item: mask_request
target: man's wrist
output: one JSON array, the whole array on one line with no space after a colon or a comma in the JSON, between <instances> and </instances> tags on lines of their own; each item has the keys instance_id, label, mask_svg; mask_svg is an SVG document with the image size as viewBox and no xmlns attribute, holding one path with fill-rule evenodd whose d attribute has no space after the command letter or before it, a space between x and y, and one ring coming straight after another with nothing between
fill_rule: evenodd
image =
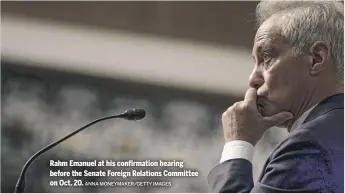
<instances>
[{"instance_id":1,"label":"man's wrist","mask_svg":"<svg viewBox=\"0 0 345 194\"><path fill-rule=\"evenodd\" d=\"M257 139L258 138L249 137L246 135L241 135L243 136L229 137L225 137L225 139L226 143L236 141L241 141L246 142L252 145L253 146L255 146L260 139L261 137Z\"/></svg>"},{"instance_id":2,"label":"man's wrist","mask_svg":"<svg viewBox=\"0 0 345 194\"><path fill-rule=\"evenodd\" d=\"M246 141L240 140L235 140L227 142L224 146L222 156L220 162L220 163L224 162L228 160L239 158L245 159L249 161L250 162L252 162L252 158L254 153L254 146L250 143Z\"/></svg>"}]
</instances>

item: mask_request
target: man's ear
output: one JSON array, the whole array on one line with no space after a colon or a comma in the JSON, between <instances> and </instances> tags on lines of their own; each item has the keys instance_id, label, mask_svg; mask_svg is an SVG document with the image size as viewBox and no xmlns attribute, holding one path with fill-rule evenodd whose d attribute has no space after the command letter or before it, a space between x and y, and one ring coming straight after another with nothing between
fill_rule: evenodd
<instances>
[{"instance_id":1,"label":"man's ear","mask_svg":"<svg viewBox=\"0 0 345 194\"><path fill-rule=\"evenodd\" d=\"M312 60L310 66L310 74L312 75L316 75L323 71L326 67L327 63L326 63L329 57L330 50L328 49L330 48L328 44L326 42L322 41L316 41L310 48L310 52Z\"/></svg>"}]
</instances>

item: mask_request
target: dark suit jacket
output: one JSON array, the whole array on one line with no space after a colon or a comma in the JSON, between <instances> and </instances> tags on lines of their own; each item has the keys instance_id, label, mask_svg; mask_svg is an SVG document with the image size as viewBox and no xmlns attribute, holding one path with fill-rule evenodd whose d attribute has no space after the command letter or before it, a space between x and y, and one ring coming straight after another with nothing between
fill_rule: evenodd
<instances>
[{"instance_id":1,"label":"dark suit jacket","mask_svg":"<svg viewBox=\"0 0 345 194\"><path fill-rule=\"evenodd\" d=\"M252 165L248 160L242 159L234 159L226 161L213 168L208 176L209 185L213 192L265 192L333 192L344 193L344 93L329 97L318 104L310 113L302 125L298 128L291 131L288 138L278 145L271 154L265 164L257 183L254 186L252 174Z\"/></svg>"}]
</instances>

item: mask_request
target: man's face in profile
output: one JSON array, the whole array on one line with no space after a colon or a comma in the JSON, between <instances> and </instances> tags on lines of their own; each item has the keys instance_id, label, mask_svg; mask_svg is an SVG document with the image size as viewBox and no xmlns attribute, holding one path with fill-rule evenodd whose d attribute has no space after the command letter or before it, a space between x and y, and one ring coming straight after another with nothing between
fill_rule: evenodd
<instances>
[{"instance_id":1,"label":"man's face in profile","mask_svg":"<svg viewBox=\"0 0 345 194\"><path fill-rule=\"evenodd\" d=\"M249 85L257 89L258 100L257 98L258 111L264 116L270 116L278 113L282 111L286 111L291 112L295 115L298 108L308 96L305 96L304 89L310 85L310 81L308 78L308 58L303 55L296 55L291 44L280 35L282 22L278 22L279 18L270 18L263 23L258 30L254 39L253 54L255 65L249 79ZM291 122L291 120L280 125L280 127L287 127Z\"/></svg>"}]
</instances>

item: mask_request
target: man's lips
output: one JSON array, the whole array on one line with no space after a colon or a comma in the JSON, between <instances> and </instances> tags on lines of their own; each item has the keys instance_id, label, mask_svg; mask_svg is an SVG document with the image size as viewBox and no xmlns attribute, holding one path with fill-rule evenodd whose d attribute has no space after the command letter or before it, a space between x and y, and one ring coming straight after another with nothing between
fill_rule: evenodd
<instances>
[{"instance_id":1,"label":"man's lips","mask_svg":"<svg viewBox=\"0 0 345 194\"><path fill-rule=\"evenodd\" d=\"M257 100L257 106L264 107L265 103L264 104L263 100Z\"/></svg>"},{"instance_id":2,"label":"man's lips","mask_svg":"<svg viewBox=\"0 0 345 194\"><path fill-rule=\"evenodd\" d=\"M264 99L258 97L257 102L257 107L260 114L262 114L264 109L264 105L265 105Z\"/></svg>"},{"instance_id":3,"label":"man's lips","mask_svg":"<svg viewBox=\"0 0 345 194\"><path fill-rule=\"evenodd\" d=\"M263 106L259 105L257 105L257 109L260 114L262 115L263 113Z\"/></svg>"}]
</instances>

